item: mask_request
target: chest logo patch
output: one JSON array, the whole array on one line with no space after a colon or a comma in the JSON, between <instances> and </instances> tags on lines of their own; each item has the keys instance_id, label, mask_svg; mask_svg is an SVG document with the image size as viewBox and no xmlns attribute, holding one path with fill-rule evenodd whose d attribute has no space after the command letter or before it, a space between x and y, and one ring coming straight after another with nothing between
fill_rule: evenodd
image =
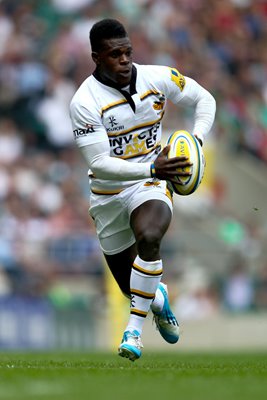
<instances>
[{"instance_id":1,"label":"chest logo patch","mask_svg":"<svg viewBox=\"0 0 267 400\"><path fill-rule=\"evenodd\" d=\"M112 128L117 125L119 124L116 122L116 118L114 116L110 116L109 119L109 123L111 127Z\"/></svg>"},{"instance_id":2,"label":"chest logo patch","mask_svg":"<svg viewBox=\"0 0 267 400\"><path fill-rule=\"evenodd\" d=\"M114 132L119 131L124 129L124 125L119 125L119 124L114 116L113 115L108 117L108 123L107 121L108 127L106 127L106 131L109 132Z\"/></svg>"}]
</instances>

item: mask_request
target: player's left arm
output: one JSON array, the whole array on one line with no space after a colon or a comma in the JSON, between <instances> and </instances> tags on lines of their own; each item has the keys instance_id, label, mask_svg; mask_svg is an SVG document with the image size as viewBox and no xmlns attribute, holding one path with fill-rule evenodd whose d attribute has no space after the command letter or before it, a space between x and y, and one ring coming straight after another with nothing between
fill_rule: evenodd
<instances>
[{"instance_id":1,"label":"player's left arm","mask_svg":"<svg viewBox=\"0 0 267 400\"><path fill-rule=\"evenodd\" d=\"M157 85L157 88L163 92L169 100L170 99L174 104L179 104L192 107L195 109L194 118L194 123L192 133L203 143L204 138L210 130L214 121L216 109L216 103L214 98L208 90L207 90L190 77L184 76L175 68L159 66L150 67L150 72L154 79Z\"/></svg>"},{"instance_id":2,"label":"player's left arm","mask_svg":"<svg viewBox=\"0 0 267 400\"><path fill-rule=\"evenodd\" d=\"M185 81L185 85L183 91L179 97L178 103L183 105L195 107L194 124L192 132L199 140L202 144L205 136L207 135L211 128L213 124L215 116L216 110L216 102L214 98L209 91L208 91L194 80L188 77L184 77Z\"/></svg>"}]
</instances>

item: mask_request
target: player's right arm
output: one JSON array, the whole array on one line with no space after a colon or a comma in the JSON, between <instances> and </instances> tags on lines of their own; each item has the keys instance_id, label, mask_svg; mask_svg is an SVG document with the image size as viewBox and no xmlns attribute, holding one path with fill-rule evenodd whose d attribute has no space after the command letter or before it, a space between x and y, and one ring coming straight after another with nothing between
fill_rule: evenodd
<instances>
[{"instance_id":1,"label":"player's right arm","mask_svg":"<svg viewBox=\"0 0 267 400\"><path fill-rule=\"evenodd\" d=\"M119 158L110 156L110 147L108 135L101 121L101 118L97 116L97 112L93 113L83 107L78 103L72 102L70 108L70 114L73 127L74 137L77 144L95 178L99 179L128 181L149 178L154 175L160 179L173 179L174 176L177 176L177 168L181 168L188 165L184 158L178 157L171 159L167 159L167 154L166 147L159 155L152 166L151 162L143 163L130 162ZM153 167L155 168L154 174Z\"/></svg>"},{"instance_id":2,"label":"player's right arm","mask_svg":"<svg viewBox=\"0 0 267 400\"><path fill-rule=\"evenodd\" d=\"M110 156L110 148L109 139L106 131L98 114L97 110L89 112L85 107L83 107L78 103L72 102L70 106L70 115L72 123L75 142L79 148L94 176L99 179L116 180L135 180L150 177L150 163L131 163L119 158L113 157Z\"/></svg>"}]
</instances>

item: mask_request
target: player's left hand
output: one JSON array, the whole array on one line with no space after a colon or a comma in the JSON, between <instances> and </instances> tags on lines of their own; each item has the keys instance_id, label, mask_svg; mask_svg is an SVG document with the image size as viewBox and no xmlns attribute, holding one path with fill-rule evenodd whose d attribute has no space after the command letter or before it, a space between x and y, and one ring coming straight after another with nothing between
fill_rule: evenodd
<instances>
[{"instance_id":1,"label":"player's left hand","mask_svg":"<svg viewBox=\"0 0 267 400\"><path fill-rule=\"evenodd\" d=\"M178 178L181 177L191 176L191 172L185 170L186 167L190 167L192 164L187 157L183 156L179 157L168 158L167 156L170 149L170 145L167 145L159 154L154 163L156 175L157 179L173 181L176 183L183 185L183 182Z\"/></svg>"}]
</instances>

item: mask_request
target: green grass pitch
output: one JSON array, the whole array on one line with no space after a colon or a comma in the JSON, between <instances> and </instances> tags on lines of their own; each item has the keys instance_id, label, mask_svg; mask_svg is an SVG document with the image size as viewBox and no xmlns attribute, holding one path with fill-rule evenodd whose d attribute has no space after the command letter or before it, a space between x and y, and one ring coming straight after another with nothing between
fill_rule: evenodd
<instances>
[{"instance_id":1,"label":"green grass pitch","mask_svg":"<svg viewBox=\"0 0 267 400\"><path fill-rule=\"evenodd\" d=\"M185 353L181 352L163 353L154 353L147 350L140 359L133 363L128 360L119 357L114 353L39 353L35 352L25 353L4 352L0 353L0 400L36 400L41 399L46 400L103 400L107 399L112 400L122 399L131 400L186 400L246 400L267 399L267 352L251 353Z\"/></svg>"}]
</instances>

